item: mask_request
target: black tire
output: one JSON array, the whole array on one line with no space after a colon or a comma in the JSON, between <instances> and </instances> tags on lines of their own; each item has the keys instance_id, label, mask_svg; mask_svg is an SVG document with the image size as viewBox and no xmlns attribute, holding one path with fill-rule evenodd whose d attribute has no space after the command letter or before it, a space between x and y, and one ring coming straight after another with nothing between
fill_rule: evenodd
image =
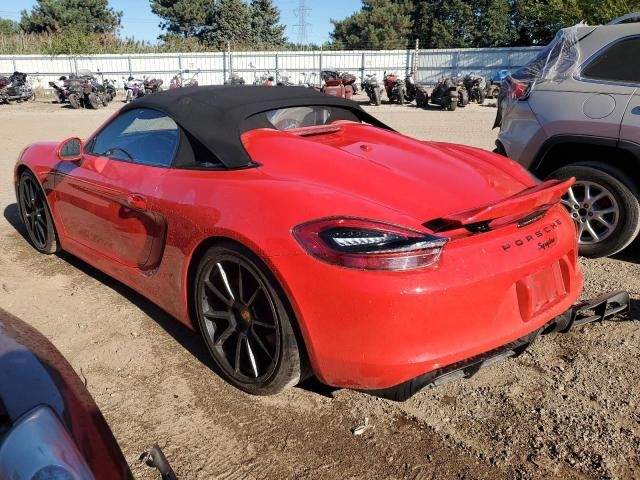
<instances>
[{"instance_id":1,"label":"black tire","mask_svg":"<svg viewBox=\"0 0 640 480\"><path fill-rule=\"evenodd\" d=\"M469 101L469 95L467 91L465 90L460 90L458 94L458 101L457 105L462 108L464 108L468 105Z\"/></svg>"},{"instance_id":2,"label":"black tire","mask_svg":"<svg viewBox=\"0 0 640 480\"><path fill-rule=\"evenodd\" d=\"M373 92L374 98L374 103L376 106L380 106L382 102L381 98L381 94L379 89L378 88L374 88L374 94Z\"/></svg>"},{"instance_id":3,"label":"black tire","mask_svg":"<svg viewBox=\"0 0 640 480\"><path fill-rule=\"evenodd\" d=\"M400 89L398 92L398 104L400 105L404 105L405 103L405 93L403 89Z\"/></svg>"},{"instance_id":4,"label":"black tire","mask_svg":"<svg viewBox=\"0 0 640 480\"><path fill-rule=\"evenodd\" d=\"M275 277L258 257L246 248L230 242L213 246L206 251L199 264L194 283L194 310L199 327L211 356L225 379L237 388L254 395L270 395L278 393L300 382L305 372L306 358L294 328L292 315L287 307L285 296Z\"/></svg>"},{"instance_id":5,"label":"black tire","mask_svg":"<svg viewBox=\"0 0 640 480\"><path fill-rule=\"evenodd\" d=\"M455 111L458 105L457 104L453 99L449 99L447 102L445 107L447 111Z\"/></svg>"},{"instance_id":6,"label":"black tire","mask_svg":"<svg viewBox=\"0 0 640 480\"><path fill-rule=\"evenodd\" d=\"M47 203L45 194L38 181L32 173L27 170L22 173L18 181L17 195L17 199L19 214L27 232L27 236L33 247L40 252L46 254L53 254L59 251L59 244L56 231L49 208Z\"/></svg>"},{"instance_id":7,"label":"black tire","mask_svg":"<svg viewBox=\"0 0 640 480\"><path fill-rule=\"evenodd\" d=\"M68 98L70 106L75 109L80 109L82 105L80 99L78 95L74 93L71 93Z\"/></svg>"},{"instance_id":8,"label":"black tire","mask_svg":"<svg viewBox=\"0 0 640 480\"><path fill-rule=\"evenodd\" d=\"M89 106L93 109L98 109L101 103L97 96L97 95L92 92L93 93L89 93L86 97L87 102L88 101Z\"/></svg>"},{"instance_id":9,"label":"black tire","mask_svg":"<svg viewBox=\"0 0 640 480\"><path fill-rule=\"evenodd\" d=\"M627 247L637 236L640 230L640 207L638 190L635 184L625 173L610 165L598 162L585 162L580 164L573 164L559 169L550 174L547 178L567 179L574 176L577 181L574 197L579 201L583 200L578 196L582 192L586 198L586 188L579 186L589 183L591 189L607 190L608 194L588 208L575 208L575 206L582 207L589 204L574 204L568 194L562 199L577 225L585 224L580 231L580 239L579 251L580 255L593 258L613 255ZM586 228L586 224L591 225L591 230L595 231L596 235L602 235L602 240L598 241ZM613 209L617 209L618 214L608 213L606 218L597 212L604 212ZM603 218L612 227L606 227L597 217Z\"/></svg>"},{"instance_id":10,"label":"black tire","mask_svg":"<svg viewBox=\"0 0 640 480\"><path fill-rule=\"evenodd\" d=\"M479 90L478 98L478 102L481 106L484 103L485 99L485 94L484 90Z\"/></svg>"}]
</instances>

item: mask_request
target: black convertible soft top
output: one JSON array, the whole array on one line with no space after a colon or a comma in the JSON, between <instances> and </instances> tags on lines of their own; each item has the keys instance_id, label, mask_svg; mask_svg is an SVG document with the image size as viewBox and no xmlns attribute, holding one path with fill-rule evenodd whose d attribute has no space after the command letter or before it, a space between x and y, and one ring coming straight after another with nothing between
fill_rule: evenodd
<instances>
[{"instance_id":1,"label":"black convertible soft top","mask_svg":"<svg viewBox=\"0 0 640 480\"><path fill-rule=\"evenodd\" d=\"M145 96L130 103L122 108L122 112L140 108L155 109L168 115L184 130L198 141L228 168L240 168L252 165L252 161L241 142L240 137L244 132L257 128L275 128L270 124L255 115L277 109L300 106L323 106L338 107L348 110L363 122L386 129L390 128L366 112L355 102L321 93L311 88L299 87L277 87L225 85L181 88Z\"/></svg>"}]
</instances>

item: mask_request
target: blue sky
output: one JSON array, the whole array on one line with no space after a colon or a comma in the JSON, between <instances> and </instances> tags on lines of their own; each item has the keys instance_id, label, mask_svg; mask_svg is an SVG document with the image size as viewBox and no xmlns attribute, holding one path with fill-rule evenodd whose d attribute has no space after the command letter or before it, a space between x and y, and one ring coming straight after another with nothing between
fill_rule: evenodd
<instances>
[{"instance_id":1,"label":"blue sky","mask_svg":"<svg viewBox=\"0 0 640 480\"><path fill-rule=\"evenodd\" d=\"M339 19L345 17L358 10L361 5L361 0L307 0L308 14L308 41L316 43L321 43L329 39L329 33L331 29L330 18ZM160 32L157 26L159 21L158 17L152 14L147 0L110 0L111 7L124 11L122 35L135 37L142 40L154 41ZM287 29L286 33L290 40L297 41L297 35L293 25L298 22L294 12L298 6L299 0L274 0L274 3L281 9L281 22L286 25ZM0 0L0 17L9 18L16 20L20 19L20 11L24 9L31 9L36 0Z\"/></svg>"}]
</instances>

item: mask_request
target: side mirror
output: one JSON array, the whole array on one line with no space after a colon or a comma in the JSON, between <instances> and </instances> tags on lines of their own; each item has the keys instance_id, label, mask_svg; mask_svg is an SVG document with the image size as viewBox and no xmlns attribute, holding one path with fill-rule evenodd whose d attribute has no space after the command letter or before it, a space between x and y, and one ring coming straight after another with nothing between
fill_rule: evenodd
<instances>
[{"instance_id":1,"label":"side mirror","mask_svg":"<svg viewBox=\"0 0 640 480\"><path fill-rule=\"evenodd\" d=\"M73 162L81 160L84 152L83 147L83 142L80 138L76 137L71 137L61 142L56 150L56 154L59 159L63 161L69 161Z\"/></svg>"}]
</instances>

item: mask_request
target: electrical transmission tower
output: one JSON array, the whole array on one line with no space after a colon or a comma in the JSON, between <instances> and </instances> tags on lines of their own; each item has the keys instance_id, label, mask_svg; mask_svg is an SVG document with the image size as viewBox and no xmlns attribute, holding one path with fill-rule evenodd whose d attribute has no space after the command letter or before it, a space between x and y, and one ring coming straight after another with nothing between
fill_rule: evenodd
<instances>
[{"instance_id":1,"label":"electrical transmission tower","mask_svg":"<svg viewBox=\"0 0 640 480\"><path fill-rule=\"evenodd\" d=\"M307 29L310 25L307 21L307 16L310 12L312 8L307 7L306 0L299 0L298 4L298 8L294 9L294 13L297 18L297 23L293 25L297 30L297 40L298 44L306 44L308 40Z\"/></svg>"}]
</instances>

